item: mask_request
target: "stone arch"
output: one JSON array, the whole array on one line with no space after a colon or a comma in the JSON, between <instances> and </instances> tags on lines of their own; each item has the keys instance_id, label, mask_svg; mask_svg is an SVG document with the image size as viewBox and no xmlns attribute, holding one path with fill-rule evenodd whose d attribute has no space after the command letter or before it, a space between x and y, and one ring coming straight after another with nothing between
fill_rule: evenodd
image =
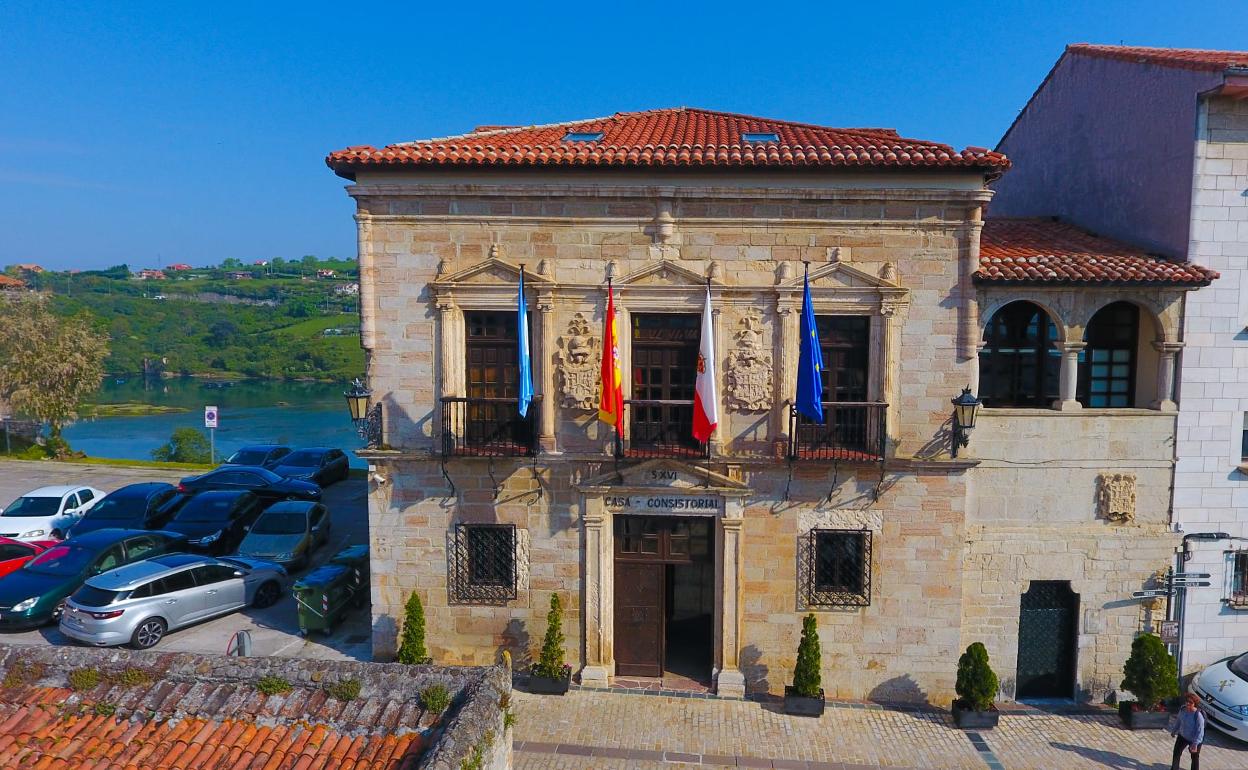
<instances>
[{"instance_id":1,"label":"stone arch","mask_svg":"<svg viewBox=\"0 0 1248 770\"><path fill-rule=\"evenodd\" d=\"M1083 364L1080 368L1079 397L1085 406L1096 408L1140 407L1157 400L1157 379L1160 362L1156 344L1166 340L1163 325L1149 306L1133 298L1118 296L1105 298L1087 317L1082 338L1086 344Z\"/></svg>"},{"instance_id":2,"label":"stone arch","mask_svg":"<svg viewBox=\"0 0 1248 770\"><path fill-rule=\"evenodd\" d=\"M1058 335L1055 342L1060 345L1068 340L1079 339L1080 335L1077 331L1073 331L1066 319L1071 314L1062 312L1057 304L1046 297L1012 293L1007 295L990 297L981 306L977 343L981 343L989 324L997 312L1009 305L1018 302L1028 302L1037 306L1046 313L1056 326Z\"/></svg>"},{"instance_id":3,"label":"stone arch","mask_svg":"<svg viewBox=\"0 0 1248 770\"><path fill-rule=\"evenodd\" d=\"M979 350L979 396L988 407L1047 408L1060 396L1061 355L1064 345L1059 324L1044 306L1029 299L1017 298L1001 304L985 315Z\"/></svg>"},{"instance_id":4,"label":"stone arch","mask_svg":"<svg viewBox=\"0 0 1248 770\"><path fill-rule=\"evenodd\" d=\"M1099 312L1110 305L1120 302L1125 302L1135 306L1141 311L1141 335L1146 329L1153 335L1146 340L1149 342L1175 342L1178 335L1177 319L1170 319L1171 311L1169 307L1138 294L1098 294L1087 297L1077 315L1080 334L1072 339L1085 339L1087 327Z\"/></svg>"}]
</instances>

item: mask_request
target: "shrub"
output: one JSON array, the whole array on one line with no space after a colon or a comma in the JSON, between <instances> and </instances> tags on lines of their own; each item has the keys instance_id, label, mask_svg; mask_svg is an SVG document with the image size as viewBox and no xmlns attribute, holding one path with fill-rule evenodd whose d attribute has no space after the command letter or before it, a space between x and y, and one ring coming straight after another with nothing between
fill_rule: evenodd
<instances>
[{"instance_id":1,"label":"shrub","mask_svg":"<svg viewBox=\"0 0 1248 770\"><path fill-rule=\"evenodd\" d=\"M1166 649L1160 638L1153 634L1142 634L1133 641L1131 653L1124 666L1123 688L1135 694L1139 710L1152 710L1165 699L1179 695L1176 660Z\"/></svg>"},{"instance_id":2,"label":"shrub","mask_svg":"<svg viewBox=\"0 0 1248 770\"><path fill-rule=\"evenodd\" d=\"M422 708L429 712L436 714L440 714L444 712L449 708L451 701L451 697L446 687L440 684L435 684L427 687L422 690L419 697Z\"/></svg>"},{"instance_id":3,"label":"shrub","mask_svg":"<svg viewBox=\"0 0 1248 770\"><path fill-rule=\"evenodd\" d=\"M547 617L547 627L538 663L532 666L531 673L536 676L547 679L562 679L565 674L564 649L564 635L561 630L562 614L562 606L560 597L558 593L551 594L550 607Z\"/></svg>"},{"instance_id":4,"label":"shrub","mask_svg":"<svg viewBox=\"0 0 1248 770\"><path fill-rule=\"evenodd\" d=\"M406 664L427 664L432 663L432 659L428 654L425 641L426 633L423 605L417 592L413 591L406 604L404 621L398 655L398 662Z\"/></svg>"},{"instance_id":5,"label":"shrub","mask_svg":"<svg viewBox=\"0 0 1248 770\"><path fill-rule=\"evenodd\" d=\"M101 676L99 670L92 668L79 668L70 671L68 675L68 681L71 688L76 691L81 691L95 688L101 682Z\"/></svg>"},{"instance_id":6,"label":"shrub","mask_svg":"<svg viewBox=\"0 0 1248 770\"><path fill-rule=\"evenodd\" d=\"M794 689L797 694L804 697L819 697L821 693L821 648L818 634L816 616L812 613L804 617L794 674Z\"/></svg>"},{"instance_id":7,"label":"shrub","mask_svg":"<svg viewBox=\"0 0 1248 770\"><path fill-rule=\"evenodd\" d=\"M361 683L356 679L352 678L329 684L325 688L328 694L335 699L341 701L351 701L358 697L361 691Z\"/></svg>"},{"instance_id":8,"label":"shrub","mask_svg":"<svg viewBox=\"0 0 1248 770\"><path fill-rule=\"evenodd\" d=\"M258 680L255 688L265 695L276 695L290 692L293 688L289 681L282 677L274 675L265 675Z\"/></svg>"},{"instance_id":9,"label":"shrub","mask_svg":"<svg viewBox=\"0 0 1248 770\"><path fill-rule=\"evenodd\" d=\"M975 711L987 711L991 708L997 694L999 683L998 677L989 665L989 657L983 643L975 642L969 646L959 659L955 689L959 697L960 705Z\"/></svg>"},{"instance_id":10,"label":"shrub","mask_svg":"<svg viewBox=\"0 0 1248 770\"><path fill-rule=\"evenodd\" d=\"M176 429L167 443L150 452L154 460L165 462L198 463L206 463L210 461L211 446L200 430L188 427Z\"/></svg>"}]
</instances>

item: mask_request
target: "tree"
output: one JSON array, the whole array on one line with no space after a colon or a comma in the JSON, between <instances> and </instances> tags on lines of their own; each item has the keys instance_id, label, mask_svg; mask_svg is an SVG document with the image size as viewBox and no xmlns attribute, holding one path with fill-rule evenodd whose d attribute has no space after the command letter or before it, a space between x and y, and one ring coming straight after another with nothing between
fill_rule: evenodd
<instances>
[{"instance_id":1,"label":"tree","mask_svg":"<svg viewBox=\"0 0 1248 770\"><path fill-rule=\"evenodd\" d=\"M301 261L303 267L308 270L314 270L319 266L319 261L317 257L313 255L304 255Z\"/></svg>"},{"instance_id":2,"label":"tree","mask_svg":"<svg viewBox=\"0 0 1248 770\"><path fill-rule=\"evenodd\" d=\"M175 429L169 441L151 452L153 459L163 462L196 463L207 463L211 461L211 445L200 430L188 427Z\"/></svg>"},{"instance_id":3,"label":"tree","mask_svg":"<svg viewBox=\"0 0 1248 770\"><path fill-rule=\"evenodd\" d=\"M221 262L221 269L228 270L234 270L242 267L242 262L236 258L227 258Z\"/></svg>"},{"instance_id":4,"label":"tree","mask_svg":"<svg viewBox=\"0 0 1248 770\"><path fill-rule=\"evenodd\" d=\"M432 659L428 654L425 641L426 632L423 605L417 591L414 590L406 603L404 620L398 654L398 662L406 664L427 664L432 663Z\"/></svg>"},{"instance_id":5,"label":"tree","mask_svg":"<svg viewBox=\"0 0 1248 770\"><path fill-rule=\"evenodd\" d=\"M1142 634L1133 641L1131 653L1124 666L1123 688L1136 695L1139 710L1152 710L1165 699L1179 695L1177 680L1177 665L1174 657L1169 653L1159 637L1153 634Z\"/></svg>"},{"instance_id":6,"label":"tree","mask_svg":"<svg viewBox=\"0 0 1248 770\"><path fill-rule=\"evenodd\" d=\"M562 612L561 600L558 593L553 593L550 600L550 607L547 617L547 628L543 641L538 663L532 667L532 674L541 678L558 680L563 678L565 673L564 652L564 635L561 630Z\"/></svg>"},{"instance_id":7,"label":"tree","mask_svg":"<svg viewBox=\"0 0 1248 770\"><path fill-rule=\"evenodd\" d=\"M108 336L94 329L91 317L84 313L64 318L54 316L43 299L17 298L3 303L4 322L0 327L0 394L17 410L49 425L50 447L54 454L65 454L67 446L61 436L62 428L76 417L76 407L99 388L104 373L103 362L108 353Z\"/></svg>"},{"instance_id":8,"label":"tree","mask_svg":"<svg viewBox=\"0 0 1248 770\"><path fill-rule=\"evenodd\" d=\"M986 711L990 709L997 693L999 682L997 676L989 664L989 656L983 643L975 642L970 645L959 659L955 689L963 705L975 711Z\"/></svg>"},{"instance_id":9,"label":"tree","mask_svg":"<svg viewBox=\"0 0 1248 770\"><path fill-rule=\"evenodd\" d=\"M219 320L210 327L206 341L212 346L219 349L224 348L234 343L239 334L239 330L236 324L228 320Z\"/></svg>"},{"instance_id":10,"label":"tree","mask_svg":"<svg viewBox=\"0 0 1248 770\"><path fill-rule=\"evenodd\" d=\"M821 648L818 634L816 616L812 613L803 618L803 627L797 653L793 687L797 694L803 697L818 698L821 694Z\"/></svg>"}]
</instances>

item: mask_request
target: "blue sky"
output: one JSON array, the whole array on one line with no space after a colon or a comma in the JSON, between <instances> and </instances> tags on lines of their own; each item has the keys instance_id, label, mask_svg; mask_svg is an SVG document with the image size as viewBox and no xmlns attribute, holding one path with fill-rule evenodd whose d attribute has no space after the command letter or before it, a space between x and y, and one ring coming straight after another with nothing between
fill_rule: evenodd
<instances>
[{"instance_id":1,"label":"blue sky","mask_svg":"<svg viewBox=\"0 0 1248 770\"><path fill-rule=\"evenodd\" d=\"M1106 2L810 3L625 4L565 2L542 7L484 1L470 4L267 2L8 2L0 13L0 264L31 261L58 268L217 262L223 259L354 255L353 205L322 159L330 149L460 133L480 124L542 123L641 109L688 105L831 125L896 127L905 135L963 145L993 146L1068 42L1248 49L1248 9L1243 2Z\"/></svg>"}]
</instances>

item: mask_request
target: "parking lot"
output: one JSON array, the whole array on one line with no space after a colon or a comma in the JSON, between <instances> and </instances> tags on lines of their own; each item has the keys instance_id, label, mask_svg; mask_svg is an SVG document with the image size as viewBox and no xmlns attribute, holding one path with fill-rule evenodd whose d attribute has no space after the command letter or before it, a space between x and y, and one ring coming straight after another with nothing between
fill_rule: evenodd
<instances>
[{"instance_id":1,"label":"parking lot","mask_svg":"<svg viewBox=\"0 0 1248 770\"><path fill-rule=\"evenodd\" d=\"M261 610L251 608L170 633L155 649L163 651L185 651L209 653L224 653L234 632L245 630L251 634L254 655L339 659L369 660L371 654L369 613L367 609L353 611L328 637L315 632L305 639L299 635L295 601L287 590L277 605ZM163 481L176 484L180 478L192 473L148 468L117 467L51 462L0 461L0 508L21 495L40 486L67 484L85 484L108 492L128 484L147 481ZM353 478L325 488L323 501L330 511L333 525L329 543L313 555L313 567L326 561L346 545L368 543L366 488L365 480ZM18 633L0 633L0 642L15 644L70 644L54 625L35 630ZM292 576L292 582L304 573L299 571Z\"/></svg>"}]
</instances>

